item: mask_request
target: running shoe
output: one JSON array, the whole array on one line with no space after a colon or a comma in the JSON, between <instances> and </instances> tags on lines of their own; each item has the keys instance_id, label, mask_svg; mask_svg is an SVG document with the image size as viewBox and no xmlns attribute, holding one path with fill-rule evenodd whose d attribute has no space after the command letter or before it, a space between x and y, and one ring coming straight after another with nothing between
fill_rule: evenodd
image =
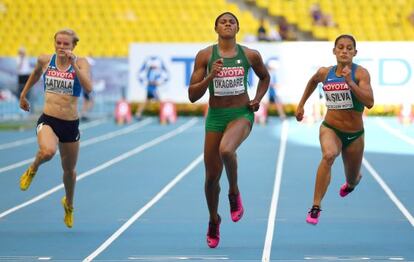
<instances>
[{"instance_id":1,"label":"running shoe","mask_svg":"<svg viewBox=\"0 0 414 262\"><path fill-rule=\"evenodd\" d=\"M346 196L354 190L354 188L350 188L347 183L344 183L340 188L339 194L341 197L345 197Z\"/></svg>"},{"instance_id":2,"label":"running shoe","mask_svg":"<svg viewBox=\"0 0 414 262\"><path fill-rule=\"evenodd\" d=\"M74 211L73 207L69 207L66 201L66 197L63 197L61 201L63 207L65 212L64 221L64 222L68 228L72 228L73 224L73 211Z\"/></svg>"},{"instance_id":3,"label":"running shoe","mask_svg":"<svg viewBox=\"0 0 414 262\"><path fill-rule=\"evenodd\" d=\"M340 188L339 194L341 197L345 197L346 196L354 190L356 186L353 188L349 187L348 183L344 183ZM358 185L362 177L362 175L360 175L357 181L356 185Z\"/></svg>"},{"instance_id":4,"label":"running shoe","mask_svg":"<svg viewBox=\"0 0 414 262\"><path fill-rule=\"evenodd\" d=\"M220 239L220 228L221 218L218 214L218 222L217 224L210 222L209 223L207 235L207 243L210 248L214 248L218 246Z\"/></svg>"},{"instance_id":5,"label":"running shoe","mask_svg":"<svg viewBox=\"0 0 414 262\"><path fill-rule=\"evenodd\" d=\"M31 169L31 167L30 166L20 178L20 189L23 191L27 190L29 187L33 179L36 174L36 172Z\"/></svg>"},{"instance_id":6,"label":"running shoe","mask_svg":"<svg viewBox=\"0 0 414 262\"><path fill-rule=\"evenodd\" d=\"M321 210L322 211L319 207L319 206L314 205L310 210L308 213L306 220L307 223L315 225L318 223L318 219L320 215Z\"/></svg>"},{"instance_id":7,"label":"running shoe","mask_svg":"<svg viewBox=\"0 0 414 262\"><path fill-rule=\"evenodd\" d=\"M244 211L240 194L239 192L236 196L236 194L229 194L228 196L230 204L231 218L233 222L237 222L238 221L242 218Z\"/></svg>"}]
</instances>

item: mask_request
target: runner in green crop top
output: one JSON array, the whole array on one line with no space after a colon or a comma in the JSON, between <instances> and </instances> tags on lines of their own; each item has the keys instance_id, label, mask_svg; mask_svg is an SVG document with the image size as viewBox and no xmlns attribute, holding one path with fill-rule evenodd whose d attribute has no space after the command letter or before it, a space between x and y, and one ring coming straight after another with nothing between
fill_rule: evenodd
<instances>
[{"instance_id":1,"label":"runner in green crop top","mask_svg":"<svg viewBox=\"0 0 414 262\"><path fill-rule=\"evenodd\" d=\"M234 57L226 58L221 57L218 51L218 45L213 45L212 49L212 53L210 58L208 62L208 71L211 71L212 65L215 61L219 59L223 59L223 63L221 71L217 74L215 78L210 82L208 87L210 96L222 96L237 95L247 93L247 79L250 66L249 62L244 53L242 46L236 44L236 54Z\"/></svg>"},{"instance_id":2,"label":"runner in green crop top","mask_svg":"<svg viewBox=\"0 0 414 262\"><path fill-rule=\"evenodd\" d=\"M324 121L320 127L319 136L322 153L322 158L317 171L313 201L313 205L306 218L306 222L313 224L317 224L321 209L321 203L330 182L331 168L337 156L342 155L346 180L346 182L340 187L339 196L344 197L354 190L361 178L360 170L362 162L364 149L364 138L363 115L364 107L372 108L374 102L373 91L370 82L370 76L368 71L361 66L353 63L353 58L357 53L356 46L356 42L353 36L347 35L340 35L335 41L333 53L336 57L337 63L335 66L325 67L321 67L311 78L308 82L297 108L296 115L297 120L302 121L304 114L304 105L319 83L324 82L323 87L326 99L327 112Z\"/></svg>"},{"instance_id":3,"label":"runner in green crop top","mask_svg":"<svg viewBox=\"0 0 414 262\"><path fill-rule=\"evenodd\" d=\"M209 90L209 109L206 121L206 129L204 145L204 160L206 173L205 178L205 194L209 211L209 223L207 235L207 243L210 248L214 248L219 244L220 236L220 217L217 211L219 200L220 186L219 182L224 166L229 184L228 199L229 197L231 218L235 222L241 219L244 211L237 182L238 175L236 150L249 135L253 124L253 112L258 110L260 103L268 88L270 77L258 51L236 44L236 35L239 30L239 21L233 13L225 12L217 17L215 24L215 30L218 35L218 44L206 48L199 51L195 59L194 67L188 92L190 101L194 102L198 100ZM251 101L247 92L247 76L250 66L259 79L255 96Z\"/></svg>"}]
</instances>

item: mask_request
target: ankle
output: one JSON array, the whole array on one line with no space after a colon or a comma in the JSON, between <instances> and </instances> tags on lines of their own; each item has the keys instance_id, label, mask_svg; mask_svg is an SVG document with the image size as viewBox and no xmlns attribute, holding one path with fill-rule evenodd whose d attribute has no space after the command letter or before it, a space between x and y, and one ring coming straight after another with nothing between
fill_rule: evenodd
<instances>
[{"instance_id":1,"label":"ankle","mask_svg":"<svg viewBox=\"0 0 414 262\"><path fill-rule=\"evenodd\" d=\"M347 181L346 184L347 182L347 187L351 189L354 189L359 183L362 178L362 175L359 175L355 180L353 183L351 183Z\"/></svg>"},{"instance_id":2,"label":"ankle","mask_svg":"<svg viewBox=\"0 0 414 262\"><path fill-rule=\"evenodd\" d=\"M239 190L234 190L230 191L230 189L228 195L231 196L238 196L240 194Z\"/></svg>"},{"instance_id":3,"label":"ankle","mask_svg":"<svg viewBox=\"0 0 414 262\"><path fill-rule=\"evenodd\" d=\"M236 196L240 193L238 188L233 189L229 190L228 195L232 195Z\"/></svg>"},{"instance_id":4,"label":"ankle","mask_svg":"<svg viewBox=\"0 0 414 262\"><path fill-rule=\"evenodd\" d=\"M219 214L216 214L216 216L210 216L209 224L210 223L215 224L219 224L221 219L220 218Z\"/></svg>"},{"instance_id":5,"label":"ankle","mask_svg":"<svg viewBox=\"0 0 414 262\"><path fill-rule=\"evenodd\" d=\"M316 209L321 210L319 203L318 205L314 204L313 206L312 204L312 209Z\"/></svg>"}]
</instances>

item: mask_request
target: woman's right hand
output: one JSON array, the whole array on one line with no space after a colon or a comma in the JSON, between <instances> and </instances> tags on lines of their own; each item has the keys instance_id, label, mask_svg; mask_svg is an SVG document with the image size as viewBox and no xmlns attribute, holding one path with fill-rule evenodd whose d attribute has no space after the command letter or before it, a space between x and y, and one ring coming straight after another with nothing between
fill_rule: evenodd
<instances>
[{"instance_id":1,"label":"woman's right hand","mask_svg":"<svg viewBox=\"0 0 414 262\"><path fill-rule=\"evenodd\" d=\"M298 120L299 122L303 120L304 114L304 107L302 106L298 106L295 113L296 118L297 122Z\"/></svg>"},{"instance_id":2,"label":"woman's right hand","mask_svg":"<svg viewBox=\"0 0 414 262\"><path fill-rule=\"evenodd\" d=\"M27 101L26 97L20 97L20 108L24 110L25 111L29 112L30 110L30 104L28 100Z\"/></svg>"},{"instance_id":3,"label":"woman's right hand","mask_svg":"<svg viewBox=\"0 0 414 262\"><path fill-rule=\"evenodd\" d=\"M220 58L213 62L212 66L211 71L212 76L214 77L222 70L223 66L223 58Z\"/></svg>"}]
</instances>

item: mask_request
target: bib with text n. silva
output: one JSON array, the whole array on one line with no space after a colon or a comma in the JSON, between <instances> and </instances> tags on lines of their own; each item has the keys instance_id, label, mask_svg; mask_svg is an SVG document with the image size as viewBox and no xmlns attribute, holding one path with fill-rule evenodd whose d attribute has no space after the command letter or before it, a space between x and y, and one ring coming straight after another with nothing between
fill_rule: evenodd
<instances>
[{"instance_id":1,"label":"bib with text n. silva","mask_svg":"<svg viewBox=\"0 0 414 262\"><path fill-rule=\"evenodd\" d=\"M339 77L335 74L337 66L333 66L330 70L323 84L323 90L325 94L326 104L327 109L335 110L352 109L359 112L362 112L364 108L363 104L355 97L350 88L345 81L344 77ZM356 64L352 64L352 73L351 71L353 81L355 81L355 71L358 65Z\"/></svg>"}]
</instances>

